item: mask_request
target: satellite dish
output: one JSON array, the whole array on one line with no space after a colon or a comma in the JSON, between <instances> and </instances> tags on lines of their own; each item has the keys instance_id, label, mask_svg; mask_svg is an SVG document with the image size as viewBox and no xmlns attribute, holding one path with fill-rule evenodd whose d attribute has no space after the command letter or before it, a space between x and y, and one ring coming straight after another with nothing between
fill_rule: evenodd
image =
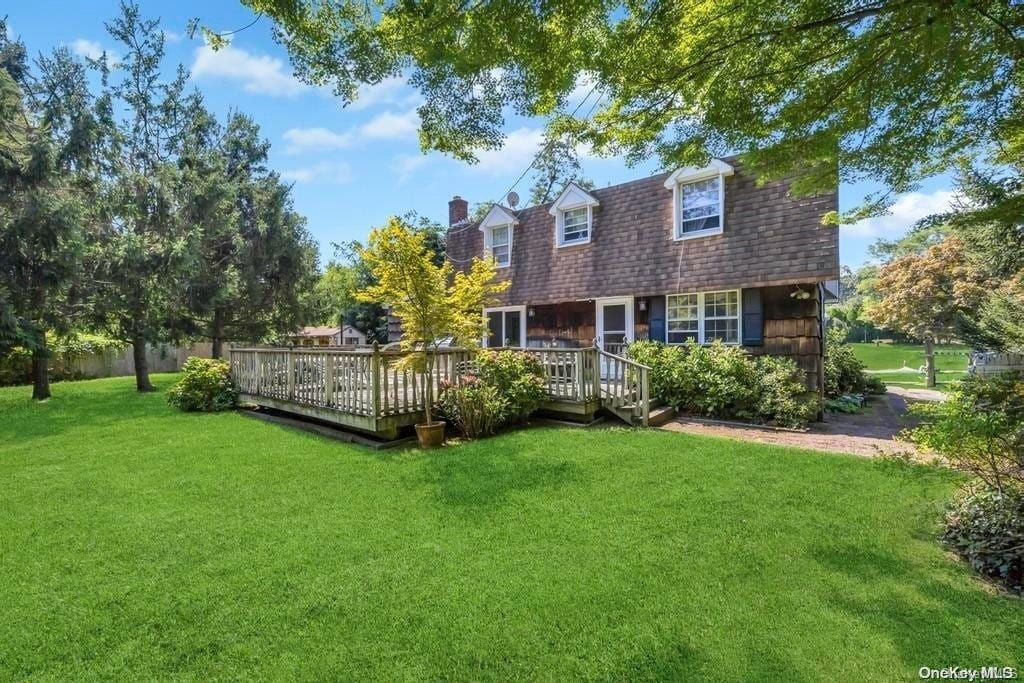
<instances>
[{"instance_id":1,"label":"satellite dish","mask_svg":"<svg viewBox=\"0 0 1024 683\"><path fill-rule=\"evenodd\" d=\"M518 194L514 190L507 195L507 201L509 206L514 209L518 205L520 198Z\"/></svg>"}]
</instances>

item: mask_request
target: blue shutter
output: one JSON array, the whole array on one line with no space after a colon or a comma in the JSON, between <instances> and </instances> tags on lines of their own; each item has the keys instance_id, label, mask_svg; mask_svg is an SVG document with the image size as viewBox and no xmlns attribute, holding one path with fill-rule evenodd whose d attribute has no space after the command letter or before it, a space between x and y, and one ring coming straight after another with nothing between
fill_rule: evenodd
<instances>
[{"instance_id":1,"label":"blue shutter","mask_svg":"<svg viewBox=\"0 0 1024 683\"><path fill-rule=\"evenodd\" d=\"M666 336L666 300L664 296L656 296L648 298L649 328L649 336L650 340L655 341L665 342Z\"/></svg>"},{"instance_id":2,"label":"blue shutter","mask_svg":"<svg viewBox=\"0 0 1024 683\"><path fill-rule=\"evenodd\" d=\"M742 343L746 346L763 346L763 309L761 293L761 289L742 289L742 328L743 336Z\"/></svg>"}]
</instances>

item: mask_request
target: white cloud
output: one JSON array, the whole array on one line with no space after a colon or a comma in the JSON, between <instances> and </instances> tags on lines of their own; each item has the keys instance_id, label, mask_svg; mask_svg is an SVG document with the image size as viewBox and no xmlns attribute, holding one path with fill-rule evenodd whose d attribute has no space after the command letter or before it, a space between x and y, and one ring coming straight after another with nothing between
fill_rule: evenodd
<instances>
[{"instance_id":1,"label":"white cloud","mask_svg":"<svg viewBox=\"0 0 1024 683\"><path fill-rule=\"evenodd\" d=\"M359 85L357 93L357 99L350 104L349 108L357 111L380 105L395 105L408 106L419 102L419 95L409 88L405 79L400 76L386 78L375 85Z\"/></svg>"},{"instance_id":2,"label":"white cloud","mask_svg":"<svg viewBox=\"0 0 1024 683\"><path fill-rule=\"evenodd\" d=\"M104 47L98 42L85 39L76 39L69 46L73 53L81 57L96 60L100 59L104 54ZM113 51L107 50L106 53L108 61L115 64L119 62L119 56Z\"/></svg>"},{"instance_id":3,"label":"white cloud","mask_svg":"<svg viewBox=\"0 0 1024 683\"><path fill-rule=\"evenodd\" d=\"M184 37L183 35L177 32L170 30L166 29L162 29L163 36L165 41L165 43L172 44L178 43L182 41Z\"/></svg>"},{"instance_id":4,"label":"white cloud","mask_svg":"<svg viewBox=\"0 0 1024 683\"><path fill-rule=\"evenodd\" d=\"M216 51L207 44L196 49L194 62L191 68L194 79L209 78L217 78L239 82L246 92L282 97L293 97L306 91L311 88L294 77L281 59L264 55L255 55L243 49L228 45Z\"/></svg>"},{"instance_id":5,"label":"white cloud","mask_svg":"<svg viewBox=\"0 0 1024 683\"><path fill-rule=\"evenodd\" d=\"M938 190L931 193L911 192L900 197L891 207L887 215L865 219L850 225L841 226L842 235L863 238L894 237L902 234L919 220L928 216L948 211L955 197L955 193L948 190Z\"/></svg>"},{"instance_id":6,"label":"white cloud","mask_svg":"<svg viewBox=\"0 0 1024 683\"><path fill-rule=\"evenodd\" d=\"M502 148L493 150L483 150L477 154L478 162L474 167L487 172L497 174L521 172L527 167L538 153L544 141L544 132L542 128L534 128L522 127L507 134Z\"/></svg>"},{"instance_id":7,"label":"white cloud","mask_svg":"<svg viewBox=\"0 0 1024 683\"><path fill-rule=\"evenodd\" d=\"M374 139L402 139L415 137L418 131L419 121L415 109L401 114L396 114L390 111L385 112L376 116L372 119L359 127L359 135Z\"/></svg>"},{"instance_id":8,"label":"white cloud","mask_svg":"<svg viewBox=\"0 0 1024 683\"><path fill-rule=\"evenodd\" d=\"M398 174L398 183L404 183L417 170L426 164L429 158L428 156L422 154L414 155L403 155L396 156L394 167Z\"/></svg>"},{"instance_id":9,"label":"white cloud","mask_svg":"<svg viewBox=\"0 0 1024 683\"><path fill-rule=\"evenodd\" d=\"M311 166L287 170L280 173L282 179L299 183L305 183L318 182L336 184L342 184L350 182L353 177L351 166L344 162L321 162Z\"/></svg>"},{"instance_id":10,"label":"white cloud","mask_svg":"<svg viewBox=\"0 0 1024 683\"><path fill-rule=\"evenodd\" d=\"M322 127L312 128L293 128L286 131L283 135L284 140L289 143L286 150L290 155L311 150L315 151L320 150L340 149L349 145L352 137L351 133L338 133Z\"/></svg>"}]
</instances>

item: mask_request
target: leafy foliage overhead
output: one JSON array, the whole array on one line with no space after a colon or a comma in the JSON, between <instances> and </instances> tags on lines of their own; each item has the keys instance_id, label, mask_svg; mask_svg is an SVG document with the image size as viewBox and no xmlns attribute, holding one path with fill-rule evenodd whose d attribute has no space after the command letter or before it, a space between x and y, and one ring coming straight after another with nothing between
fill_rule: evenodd
<instances>
[{"instance_id":1,"label":"leafy foliage overhead","mask_svg":"<svg viewBox=\"0 0 1024 683\"><path fill-rule=\"evenodd\" d=\"M573 133L602 153L622 153L635 162L657 154L667 167L700 162L710 156L739 151L762 177L778 177L799 168L811 171L794 185L799 192L834 188L838 174L846 181L870 176L895 192L907 190L920 178L951 167L960 158L990 153L990 143L1005 141L1024 126L1019 68L1024 20L1018 3L999 0L952 2L929 0L811 0L630 2L569 0L466 3L453 0L425 3L349 0L243 0L244 4L275 19L278 39L286 45L301 79L330 86L346 101L356 98L357 86L404 73L426 99L420 109L422 146L472 161L477 149L500 147L504 107L525 115L553 116L556 131ZM581 87L589 96L579 103L570 95Z\"/></svg>"}]
</instances>

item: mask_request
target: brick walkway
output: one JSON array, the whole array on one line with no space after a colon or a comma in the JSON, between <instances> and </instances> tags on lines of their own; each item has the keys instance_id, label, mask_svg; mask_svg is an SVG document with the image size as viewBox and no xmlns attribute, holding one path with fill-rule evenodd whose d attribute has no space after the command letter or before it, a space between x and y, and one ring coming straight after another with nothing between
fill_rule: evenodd
<instances>
[{"instance_id":1,"label":"brick walkway","mask_svg":"<svg viewBox=\"0 0 1024 683\"><path fill-rule=\"evenodd\" d=\"M902 453L914 450L909 444L895 441L894 437L911 422L904 416L907 408L907 400L902 396L892 393L872 398L867 410L858 414L826 414L826 422L812 424L807 431L791 431L743 425L729 424L715 421L681 417L661 427L666 430L717 436L833 452L840 452L872 457L884 453Z\"/></svg>"}]
</instances>

